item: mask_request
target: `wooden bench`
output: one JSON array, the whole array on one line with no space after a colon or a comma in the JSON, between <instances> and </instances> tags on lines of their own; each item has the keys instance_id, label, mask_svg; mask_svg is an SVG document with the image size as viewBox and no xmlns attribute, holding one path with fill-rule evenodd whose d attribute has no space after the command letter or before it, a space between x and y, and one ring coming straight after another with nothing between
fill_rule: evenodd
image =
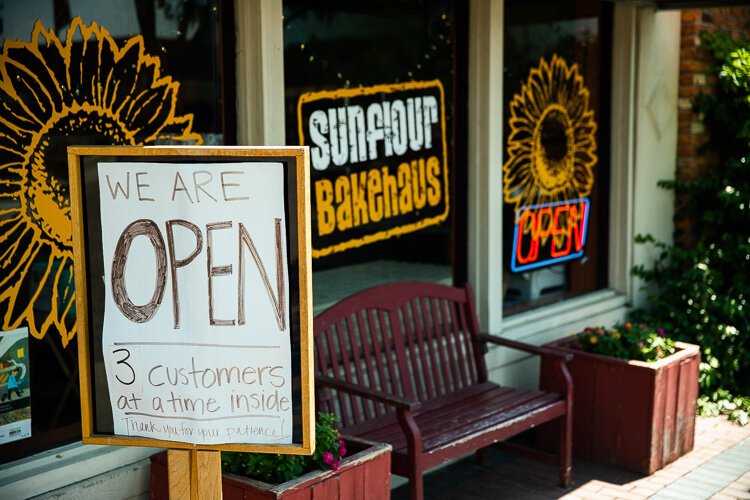
<instances>
[{"instance_id":1,"label":"wooden bench","mask_svg":"<svg viewBox=\"0 0 750 500\"><path fill-rule=\"evenodd\" d=\"M348 297L317 316L314 322L317 410L336 413L340 418L343 433L393 445L392 473L409 478L411 499L422 499L422 472L473 451L483 460L483 449L520 432L555 419L559 419L560 443L559 467L560 485L569 486L571 476L572 380L564 364L571 356L527 344L480 333L470 287L456 288L430 283L405 282L378 286ZM554 358L564 390L563 394L503 387L489 381L484 356L488 344L494 344Z\"/></svg>"}]
</instances>

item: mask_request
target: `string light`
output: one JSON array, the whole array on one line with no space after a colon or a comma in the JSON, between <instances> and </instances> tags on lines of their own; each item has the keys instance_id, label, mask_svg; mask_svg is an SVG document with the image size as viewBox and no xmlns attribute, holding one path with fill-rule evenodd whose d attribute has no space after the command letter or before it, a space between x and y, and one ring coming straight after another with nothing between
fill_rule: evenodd
<instances>
[{"instance_id":1,"label":"string light","mask_svg":"<svg viewBox=\"0 0 750 500\"><path fill-rule=\"evenodd\" d=\"M306 43L300 43L299 48L301 52L307 51L309 55L307 59L308 63L312 64L317 60L323 69L328 69L328 59L320 59L316 57L316 51L308 47L309 41ZM428 51L422 54L422 59L429 62L439 49L437 44L432 43L429 47ZM422 63L416 61L415 67L405 73L408 80L413 80L416 74L420 73L423 69ZM447 46L452 46L452 38L441 33L437 33L437 38ZM345 88L349 88L351 84L351 80L344 77L341 71L336 71L336 79L344 81ZM445 28L451 28L451 23L446 12L443 12L440 16ZM292 29L292 23L285 23L285 29ZM355 85L361 89L365 85L360 82ZM401 77L397 77L393 80L397 83L401 82ZM453 74L453 69L450 74Z\"/></svg>"}]
</instances>

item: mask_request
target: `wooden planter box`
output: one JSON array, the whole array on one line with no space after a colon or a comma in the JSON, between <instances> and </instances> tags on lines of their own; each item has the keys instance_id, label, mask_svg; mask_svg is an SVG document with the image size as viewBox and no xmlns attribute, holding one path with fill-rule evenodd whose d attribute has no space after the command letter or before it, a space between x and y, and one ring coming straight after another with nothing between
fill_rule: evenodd
<instances>
[{"instance_id":1,"label":"wooden planter box","mask_svg":"<svg viewBox=\"0 0 750 500\"><path fill-rule=\"evenodd\" d=\"M677 342L677 353L653 363L621 360L571 349L566 346L576 337L572 336L545 346L573 354L576 358L567 364L574 382L573 433L573 457L612 465L649 475L693 449L700 355L699 346ZM543 359L540 377L540 389L547 391L557 390L558 383L551 360ZM540 429L538 435L540 447L555 451L557 435L552 429Z\"/></svg>"},{"instance_id":2,"label":"wooden planter box","mask_svg":"<svg viewBox=\"0 0 750 500\"><path fill-rule=\"evenodd\" d=\"M223 474L222 479L223 500L280 499L293 500L319 498L349 500L378 500L390 498L390 473L391 445L367 442L346 437L346 445L351 454L342 461L340 468L336 471L314 471L293 480L280 484L271 484L232 474ZM169 499L166 451L151 456L151 499Z\"/></svg>"}]
</instances>

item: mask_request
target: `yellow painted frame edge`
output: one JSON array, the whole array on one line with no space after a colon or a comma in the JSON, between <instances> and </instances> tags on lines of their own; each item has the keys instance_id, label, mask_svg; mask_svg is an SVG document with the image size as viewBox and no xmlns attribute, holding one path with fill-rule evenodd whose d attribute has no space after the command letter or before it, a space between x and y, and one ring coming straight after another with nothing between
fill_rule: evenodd
<instances>
[{"instance_id":1,"label":"yellow painted frame edge","mask_svg":"<svg viewBox=\"0 0 750 500\"><path fill-rule=\"evenodd\" d=\"M309 147L295 146L273 147L215 146L69 146L68 151L68 163L71 203L71 221L73 225L74 277L76 287L80 393L81 397L82 442L86 444L151 447L177 449L249 452L311 455L315 448L315 425L312 340L312 290L310 244ZM80 161L81 156L181 156L194 157L199 156L267 158L293 158L295 165L298 238L300 334L302 430L302 444L281 445L259 444L239 444L195 445L191 443L126 436L94 434L93 423L88 326L87 279L85 268L84 214L82 209ZM80 308L82 298L86 307Z\"/></svg>"}]
</instances>

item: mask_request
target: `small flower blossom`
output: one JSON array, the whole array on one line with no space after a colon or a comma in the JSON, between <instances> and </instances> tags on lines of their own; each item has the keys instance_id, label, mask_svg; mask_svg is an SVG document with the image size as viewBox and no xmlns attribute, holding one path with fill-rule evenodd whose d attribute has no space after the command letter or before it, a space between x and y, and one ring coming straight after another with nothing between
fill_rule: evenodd
<instances>
[{"instance_id":1,"label":"small flower blossom","mask_svg":"<svg viewBox=\"0 0 750 500\"><path fill-rule=\"evenodd\" d=\"M346 455L347 451L345 445L342 443L340 443L338 449L338 453L340 457L344 457Z\"/></svg>"},{"instance_id":2,"label":"small flower blossom","mask_svg":"<svg viewBox=\"0 0 750 500\"><path fill-rule=\"evenodd\" d=\"M655 361L670 355L675 351L674 342L667 337L663 328L651 326L646 323L619 323L612 327L597 326L593 327L585 327L575 340L567 344L569 348L611 357L644 361Z\"/></svg>"},{"instance_id":3,"label":"small flower blossom","mask_svg":"<svg viewBox=\"0 0 750 500\"><path fill-rule=\"evenodd\" d=\"M336 460L335 460L331 462L330 465L331 470L335 471L339 469L340 465L340 461Z\"/></svg>"},{"instance_id":4,"label":"small flower blossom","mask_svg":"<svg viewBox=\"0 0 750 500\"><path fill-rule=\"evenodd\" d=\"M333 454L331 452L327 451L322 454L322 459L324 463L332 467L333 469L334 458Z\"/></svg>"}]
</instances>

